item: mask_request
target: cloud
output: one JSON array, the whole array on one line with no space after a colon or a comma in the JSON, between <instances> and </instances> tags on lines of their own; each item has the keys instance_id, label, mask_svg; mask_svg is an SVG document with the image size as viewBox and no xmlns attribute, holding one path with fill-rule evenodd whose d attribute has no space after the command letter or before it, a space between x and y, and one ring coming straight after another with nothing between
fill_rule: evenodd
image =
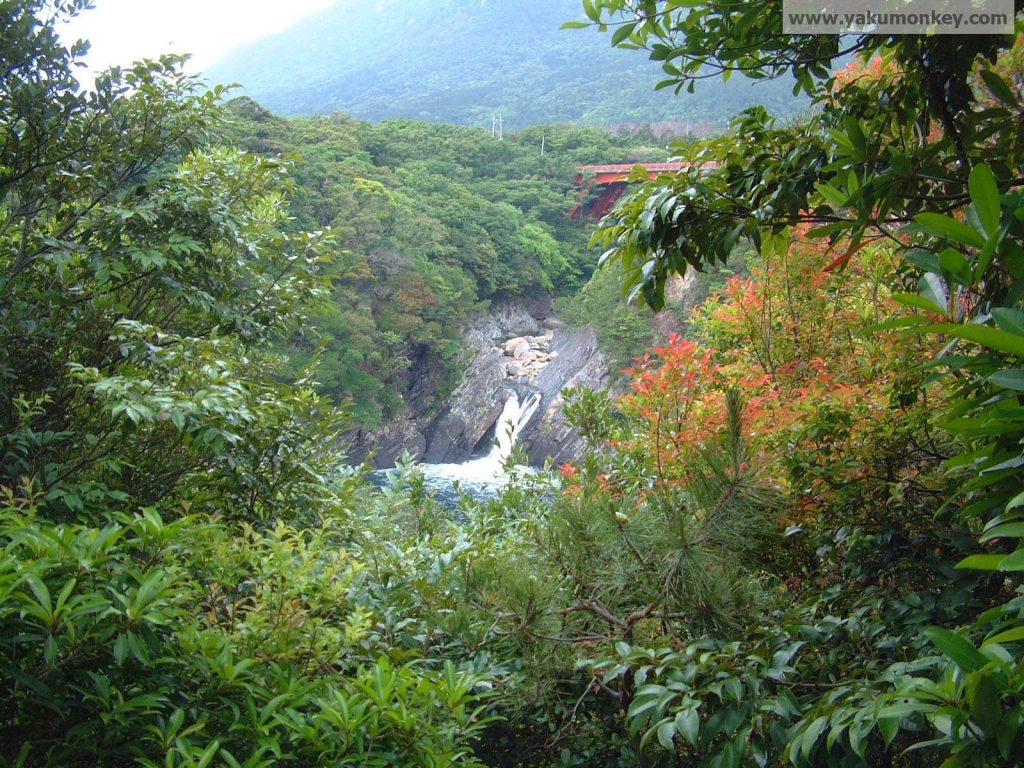
<instances>
[{"instance_id":1,"label":"cloud","mask_svg":"<svg viewBox=\"0 0 1024 768\"><path fill-rule=\"evenodd\" d=\"M187 70L197 73L212 64L234 48L289 27L307 15L331 6L335 0L95 0L95 9L84 12L61 28L60 36L68 42L81 38L91 41L91 50L85 61L91 74L113 65L127 65L136 60L168 53L188 53L193 55Z\"/></svg>"}]
</instances>

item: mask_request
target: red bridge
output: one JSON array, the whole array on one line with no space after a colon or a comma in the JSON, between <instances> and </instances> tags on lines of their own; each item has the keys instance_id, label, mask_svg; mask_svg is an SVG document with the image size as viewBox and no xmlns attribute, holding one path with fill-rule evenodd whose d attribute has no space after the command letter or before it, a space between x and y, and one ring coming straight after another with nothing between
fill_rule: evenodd
<instances>
[{"instance_id":1,"label":"red bridge","mask_svg":"<svg viewBox=\"0 0 1024 768\"><path fill-rule=\"evenodd\" d=\"M580 201L570 211L570 218L588 217L598 219L608 214L624 193L630 178L638 166L646 170L649 179L654 179L661 175L674 174L693 167L693 163L681 162L666 162L662 163L616 164L578 166L575 181L576 186L580 188ZM604 187L597 199L590 203L585 202L588 195L595 187ZM705 163L701 168L714 168L716 163Z\"/></svg>"}]
</instances>

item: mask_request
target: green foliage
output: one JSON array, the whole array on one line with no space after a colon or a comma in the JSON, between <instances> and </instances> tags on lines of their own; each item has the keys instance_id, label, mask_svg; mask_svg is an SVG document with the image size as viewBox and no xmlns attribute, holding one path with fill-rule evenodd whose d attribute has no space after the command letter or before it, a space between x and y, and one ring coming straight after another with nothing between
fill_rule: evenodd
<instances>
[{"instance_id":1,"label":"green foliage","mask_svg":"<svg viewBox=\"0 0 1024 768\"><path fill-rule=\"evenodd\" d=\"M385 647L367 640L374 612L353 602L363 566L339 547L338 531L328 527L299 531L280 524L263 533L247 528L236 533L218 521L188 516L166 523L153 507L99 527L51 524L36 518L31 507L4 506L0 526L0 643L12 650L0 668L5 746L0 755L5 764L78 765L134 760L151 766L307 764L436 766L477 764L467 753L468 744L484 727L477 675L459 671L451 662L431 671L415 660L392 664Z\"/></svg>"},{"instance_id":2,"label":"green foliage","mask_svg":"<svg viewBox=\"0 0 1024 768\"><path fill-rule=\"evenodd\" d=\"M482 130L397 119L372 126L339 113L327 118L282 120L243 98L231 102L232 125L225 135L234 143L256 152L290 157L295 185L290 211L297 226L309 228L331 227L334 245L319 271L330 284L330 297L313 321L293 328L289 343L281 347L296 372L319 353L321 392L337 403L352 401L352 414L359 427L375 428L403 414L404 398L422 403L441 398L454 387L462 370L460 328L471 314L485 308L491 299L510 296L568 295L577 291L594 268L594 255L587 250L585 227L566 215L578 200L574 180L576 165L636 155L636 159L663 159L663 150L646 147L647 136L613 135L595 128L538 127L498 140ZM623 310L618 313L620 324L641 323ZM628 359L641 351L637 341Z\"/></svg>"},{"instance_id":3,"label":"green foliage","mask_svg":"<svg viewBox=\"0 0 1024 768\"><path fill-rule=\"evenodd\" d=\"M355 408L369 424L401 407L386 394L432 355L455 361L454 328L479 302L517 292L575 290L591 269L576 230L562 218L572 165L613 149L648 151L589 130L545 129L543 157L534 131L499 142L477 131L402 121L370 126L342 116L284 123L246 101L235 103L233 129L219 128L218 91L203 92L167 59L109 73L94 93L79 92L38 0L7 3L0 178L0 757L2 765L458 765L955 766L1021 763L1022 416L1024 201L1020 191L1018 49L989 68L967 54L996 51L1002 40L854 39L852 46L881 53L880 65L838 74L819 69L839 40L777 37L769 5L585 3L594 23L627 6L644 13L619 27L619 45L652 43L679 83L710 63L772 75L789 67L822 106L806 123L779 129L762 112L747 113L744 137L694 148L721 161L715 171L640 191L611 220L613 254L633 268L635 289L656 305L664 276L723 259L748 238L758 251L750 276L730 278L693 317L689 338L672 337L635 366L627 397L577 390L564 410L592 445L577 463L526 475L497 501L469 504L457 520L433 500L409 461L396 470L399 490L372 496L339 457L344 417L319 397L311 369L321 356L339 397L365 388ZM588 284L580 303L619 324L629 324L610 271ZM300 149L292 184L277 161L210 144L219 130L265 155ZM787 61L737 59L733 42ZM644 342L638 326L623 325L622 349ZM329 338L302 332L314 316ZM332 239L300 232L333 226Z\"/></svg>"},{"instance_id":4,"label":"green foliage","mask_svg":"<svg viewBox=\"0 0 1024 768\"><path fill-rule=\"evenodd\" d=\"M5 384L0 393L0 485L43 494L50 517L91 516L176 494L189 503L226 502L221 511L249 518L315 513L331 500L322 478L338 460L324 444L308 453L302 441L331 440L338 428L319 420L317 399L300 388L283 389L274 381L265 348L323 294L315 273L317 236L283 233L286 182L280 164L228 149L199 147L218 114L219 88L207 93L177 71L173 57L105 74L93 94L79 92L69 74L70 58L32 14L39 4L20 3L22 17L39 38L34 60L12 60L12 76L5 80L0 197L0 302L0 366ZM45 122L36 113L55 110Z\"/></svg>"},{"instance_id":5,"label":"green foliage","mask_svg":"<svg viewBox=\"0 0 1024 768\"><path fill-rule=\"evenodd\" d=\"M859 652L840 645L824 668L794 669L813 694L788 686L793 706L767 706L782 727L766 740L759 696L735 697L736 712L722 710L729 698L721 688L713 714L699 709L712 685L699 679L700 666L717 658L712 651L696 660L664 649L638 653L626 664L655 667L656 680L638 691L626 716L634 730L671 752L696 750L708 764L874 764L1011 765L1019 762L1019 584L1015 578L1021 434L1016 417L1021 342L1019 264L1021 248L1020 145L1019 45L1001 59L1014 40L995 37L779 37L777 9L768 3L680 5L626 1L585 3L592 23L619 27L612 44L649 48L652 58L664 62L666 85L691 88L706 66L758 78L790 72L820 107L808 121L782 128L763 111L751 110L736 119L737 136L684 151L699 166L670 182L656 181L623 201L596 238L610 248L603 259L622 262L632 294L660 307L667 275L725 261L739 236L750 236L764 258L786 258L792 237L826 238L835 257L829 269L846 268L866 244L888 242L887 252L906 258L899 277L919 290L894 296L915 314L875 323L879 334L898 327L915 337L947 343L931 368L949 368L956 376L948 403L934 402L926 430L942 429L953 447L944 478L925 468L944 503L933 515L948 542L904 572L935 586L903 595L878 579L878 586L835 602L849 587L849 561L819 599L794 606L804 623L825 604L849 628L872 601L898 639L886 638L882 623L870 630ZM902 509L914 500L901 492L873 537L909 528L912 539L924 534ZM747 659L748 679L730 673L740 687L769 678L771 645ZM928 591L962 589L973 582L973 599L939 605ZM858 425L829 419L806 427L842 436ZM845 71L825 69L841 53L840 45L862 56ZM862 482L849 463L825 482ZM913 451L903 450L888 461L913 467ZM981 540L973 546L957 526L966 524ZM737 742L719 739L726 721ZM778 353L786 342L770 339L768 348Z\"/></svg>"},{"instance_id":6,"label":"green foliage","mask_svg":"<svg viewBox=\"0 0 1024 768\"><path fill-rule=\"evenodd\" d=\"M696 129L721 128L732 114L754 103L765 103L786 114L804 109L807 101L793 97L789 83L768 83L752 89L747 83L720 84L681 103L668 94L652 94L659 76L658 69L609 47L603 37L592 32L559 32L561 22L579 16L579 2L569 0L528 5L505 0L472 7L450 0L408 0L402 5L367 6L349 1L341 2L279 34L240 49L211 68L208 74L218 82L242 82L248 95L277 112L290 115L321 114L340 109L372 121L401 117L490 128L494 113L502 114L505 135L541 123L637 124L664 121Z\"/></svg>"},{"instance_id":7,"label":"green foliage","mask_svg":"<svg viewBox=\"0 0 1024 768\"><path fill-rule=\"evenodd\" d=\"M0 100L0 625L0 764L54 766L139 763L146 766L387 765L479 765L469 750L488 720L482 708L487 675L426 656L416 643L385 642L373 630L388 608L373 597L399 575L376 568L377 585L352 553L353 532L346 525L360 487L340 454L344 415L324 405L307 373L283 384L274 350L324 297L320 236L290 230L286 180L281 163L206 143L218 123L220 88L207 93L181 74L173 57L102 75L96 92L81 92L70 73L78 53L63 50L52 31L59 18L83 4L21 0L3 5L5 75ZM367 183L356 188L368 200L387 200L380 187Z\"/></svg>"},{"instance_id":8,"label":"green foliage","mask_svg":"<svg viewBox=\"0 0 1024 768\"><path fill-rule=\"evenodd\" d=\"M696 163L691 172L651 184L625 199L595 239L608 248L604 258L622 262L632 291L653 306L660 306L667 274L724 262L740 235L770 248L771 239L799 222L814 227L814 235L842 245L849 254L864 241L877 239L922 213L928 218L935 199L945 200L948 211L971 202L967 174L978 161L990 163L1000 178L1009 179L1020 163L1020 102L978 105L989 99L989 88L975 81L981 69L1005 97L1010 89L990 63L1014 43L1011 36L779 36L779 7L767 1L736 5L712 2L677 8L672 4L612 0L594 3L594 22L625 25L633 31L619 45L648 48L652 59L663 62L667 85L692 89L708 66L726 77L737 72L754 79L792 74L817 107L809 118L786 126L763 109L749 109L734 118L733 135L678 149L681 156ZM836 72L835 63L855 53L854 63Z\"/></svg>"},{"instance_id":9,"label":"green foliage","mask_svg":"<svg viewBox=\"0 0 1024 768\"><path fill-rule=\"evenodd\" d=\"M926 270L920 281L920 293L898 297L904 304L940 315L945 322L931 323L915 314L902 321L915 334L941 334L962 350L936 362L947 366L962 379L955 396L939 424L962 439L960 452L948 461L949 472L961 478L959 491L949 503L960 506L960 514L979 534L986 551L963 559L956 567L1011 574L1018 570L1020 529L1018 522L1022 429L1016 415L1018 386L1015 375L1023 349L1024 329L1018 321L1022 291L1014 266L1024 238L1024 199L1018 191L1002 195L990 167L977 164L969 174L970 201L964 222L944 214L919 215L911 228L921 249L907 256ZM874 718L892 717L893 729L924 722L932 732L918 747L949 751L946 765L1009 764L1020 760L1019 728L1022 688L1017 640L1022 636L1020 600L1015 596L980 615L969 630L986 637L979 650L968 638L940 626L927 627L922 633L940 654L917 662L931 674L910 670L893 675L892 690L882 700Z\"/></svg>"},{"instance_id":10,"label":"green foliage","mask_svg":"<svg viewBox=\"0 0 1024 768\"><path fill-rule=\"evenodd\" d=\"M655 334L649 320L626 304L621 291L622 278L621 273L607 269L595 271L591 279L576 296L559 300L555 306L560 316L573 325L580 326L588 324L593 326L602 350L609 362L609 369L619 375L647 350L654 341Z\"/></svg>"}]
</instances>

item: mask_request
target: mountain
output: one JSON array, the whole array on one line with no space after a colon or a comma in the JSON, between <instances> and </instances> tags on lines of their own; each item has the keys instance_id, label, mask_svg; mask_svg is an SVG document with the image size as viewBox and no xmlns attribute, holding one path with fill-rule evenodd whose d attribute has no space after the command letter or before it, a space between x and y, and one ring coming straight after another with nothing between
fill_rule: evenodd
<instances>
[{"instance_id":1,"label":"mountain","mask_svg":"<svg viewBox=\"0 0 1024 768\"><path fill-rule=\"evenodd\" d=\"M491 127L493 114L501 114L505 132L533 124L567 122L613 125L666 122L698 132L718 128L740 109L759 103L782 115L801 110L806 103L791 95L792 80L751 82L739 77L725 83L713 78L699 84L695 94L674 95L669 89L655 93L654 86L661 78L660 68L641 52L612 49L609 36L593 29L560 30L562 22L583 17L580 0L342 0L282 32L236 50L204 73L210 82L241 82L247 95L276 112L288 115L326 114L339 109L370 121L398 117Z\"/></svg>"}]
</instances>

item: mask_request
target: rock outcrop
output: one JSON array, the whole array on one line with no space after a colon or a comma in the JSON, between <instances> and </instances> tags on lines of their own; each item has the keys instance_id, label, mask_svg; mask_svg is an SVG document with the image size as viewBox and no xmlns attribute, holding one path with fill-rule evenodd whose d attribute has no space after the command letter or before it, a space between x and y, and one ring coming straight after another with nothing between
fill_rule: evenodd
<instances>
[{"instance_id":1,"label":"rock outcrop","mask_svg":"<svg viewBox=\"0 0 1024 768\"><path fill-rule=\"evenodd\" d=\"M521 336L510 339L504 343L503 350L506 358L512 358L505 364L505 376L510 379L519 379L523 377L536 377L558 354L550 349L554 334L554 330L547 330L542 336Z\"/></svg>"},{"instance_id":2,"label":"rock outcrop","mask_svg":"<svg viewBox=\"0 0 1024 768\"><path fill-rule=\"evenodd\" d=\"M510 390L503 387L505 380L504 357L499 350L489 349L477 354L472 361L461 383L447 400L441 411L424 427L425 447L420 459L428 463L448 463L459 462L469 458L491 428L501 413Z\"/></svg>"},{"instance_id":3,"label":"rock outcrop","mask_svg":"<svg viewBox=\"0 0 1024 768\"><path fill-rule=\"evenodd\" d=\"M533 464L541 465L549 458L557 464L576 458L583 452L583 439L567 424L562 410L564 389L579 387L598 389L608 385L609 375L606 361L599 349L597 339L592 329L588 327L578 331L559 329L554 331L550 349L550 360L536 376L532 383L542 396L539 418L535 417L529 429L524 431L519 441Z\"/></svg>"},{"instance_id":4,"label":"rock outcrop","mask_svg":"<svg viewBox=\"0 0 1024 768\"><path fill-rule=\"evenodd\" d=\"M607 368L592 330L571 331L550 314L550 304L541 301L531 305L509 302L495 305L488 315L478 318L463 335L471 356L461 383L440 407L409 413L408 417L372 434L360 434L353 451L358 460L370 454L376 467L391 466L405 449L426 463L462 462L489 449L495 424L510 394L515 391L521 400L537 392L542 398L538 412L520 435L519 443L534 464L541 464L549 457L561 462L578 455L582 447L580 437L566 424L562 412L562 392L566 387L583 386L597 388L607 384Z\"/></svg>"}]
</instances>

